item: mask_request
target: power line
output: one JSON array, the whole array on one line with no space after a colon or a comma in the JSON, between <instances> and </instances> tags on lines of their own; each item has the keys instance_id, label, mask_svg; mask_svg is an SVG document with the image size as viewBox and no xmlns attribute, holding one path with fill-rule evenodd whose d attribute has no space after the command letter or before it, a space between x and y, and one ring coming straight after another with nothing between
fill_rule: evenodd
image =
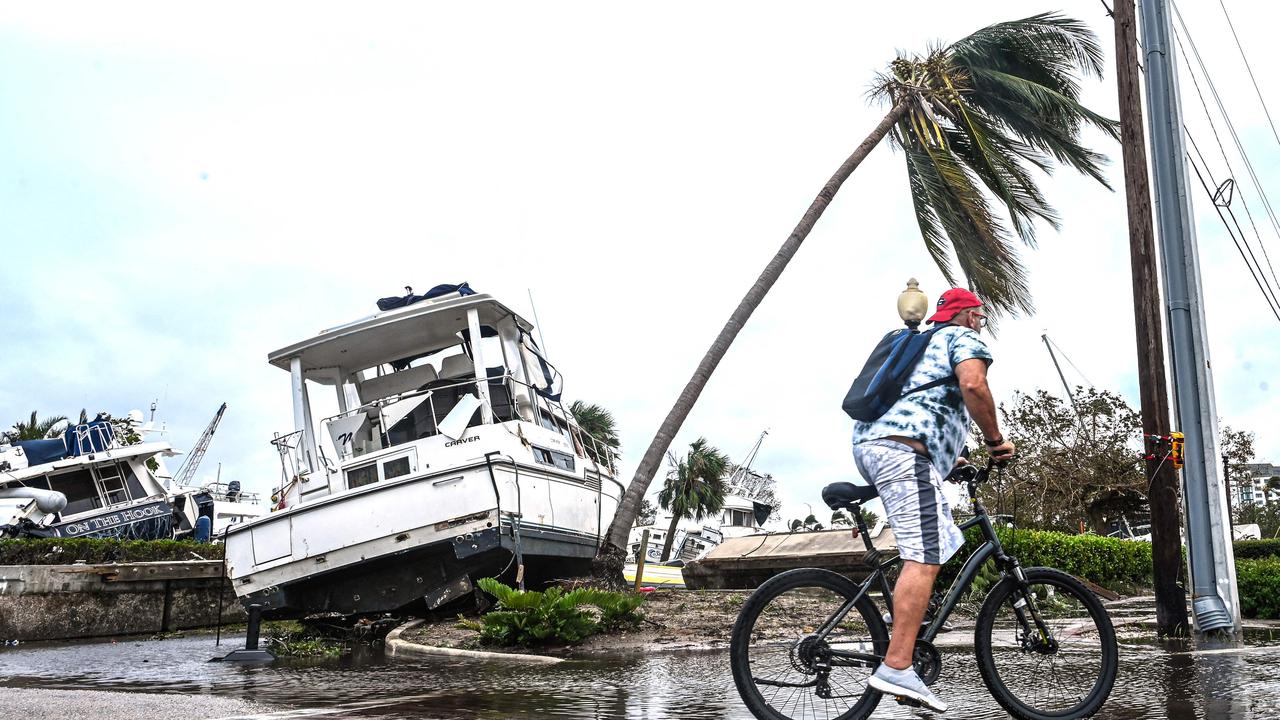
<instances>
[{"instance_id":1,"label":"power line","mask_svg":"<svg viewBox=\"0 0 1280 720\"><path fill-rule=\"evenodd\" d=\"M1063 357L1067 362L1081 377L1090 387L1097 387L1074 363L1058 344L1050 338L1048 341Z\"/></svg>"},{"instance_id":2,"label":"power line","mask_svg":"<svg viewBox=\"0 0 1280 720\"><path fill-rule=\"evenodd\" d=\"M1272 313L1280 321L1280 296L1271 286L1271 282L1267 282L1266 276L1256 258L1244 232L1228 203L1225 207L1239 234L1239 239L1222 211L1223 207L1219 205L1214 190L1209 187L1192 157L1187 153L1187 159L1196 173L1227 232L1231 238ZM1242 159L1271 221L1273 227L1280 237L1280 223L1277 219L1269 200L1256 174L1239 138L1237 133L1203 61L1178 8L1170 2L1183 29L1183 33L1187 35L1188 44L1190 44L1207 83ZM1190 76L1199 98L1207 120L1229 174L1235 175L1208 106L1195 73L1190 64L1189 57L1182 45L1181 38L1175 27L1174 35ZM1274 282L1277 278L1259 230L1242 192L1241 201L1254 232L1255 237L1262 252ZM1212 175L1205 160L1188 128L1184 124L1183 131L1195 150L1211 179ZM1104 0L1100 0L1107 11L1108 16L1114 17L1112 10ZM1068 362L1079 372L1078 368L1063 354ZM1140 63L1139 70L1145 75L1145 68ZM1280 281L1276 281L1276 285L1280 288ZM1241 57L1245 56L1241 47ZM1267 115L1269 123L1271 119L1269 113ZM1255 90L1257 90L1257 85L1255 80ZM1276 127L1272 124L1273 132ZM1280 134L1276 137L1280 141ZM1234 26L1232 30L1234 36ZM1237 47L1239 42L1237 37Z\"/></svg>"},{"instance_id":3,"label":"power line","mask_svg":"<svg viewBox=\"0 0 1280 720\"><path fill-rule=\"evenodd\" d=\"M1278 321L1280 321L1280 311L1273 302L1267 291L1263 289L1263 285L1253 267L1247 259L1244 259L1254 280L1265 299L1269 308ZM1214 202L1214 207L1223 223L1225 228L1235 244L1243 259L1245 257L1245 252L1222 212L1221 208ZM1186 158L1195 172L1211 201L1213 197L1213 191L1206 182L1198 166L1189 153Z\"/></svg>"},{"instance_id":4,"label":"power line","mask_svg":"<svg viewBox=\"0 0 1280 720\"><path fill-rule=\"evenodd\" d=\"M1224 147L1196 75L1190 63L1189 54L1185 52L1180 35L1175 31L1175 37L1188 74L1191 79L1203 109L1211 131L1214 137L1229 175L1233 177L1236 175ZM1280 286L1280 280L1277 280L1276 275L1260 233L1246 198L1242 192L1240 198L1241 202L1268 267L1271 272L1272 281ZM1201 153L1201 161L1207 171L1209 166ZM1184 126L1187 136L1194 144L1194 140L1189 131ZM1273 225L1280 234L1280 226L1276 226L1274 216L1272 216ZM1224 119L1229 125L1230 119L1226 115L1224 109ZM1262 194L1261 187L1256 182L1255 175L1255 185ZM1207 75L1206 82L1212 83ZM1188 32L1188 42L1192 41ZM1243 157L1243 149L1239 148ZM1263 195L1264 203L1267 198ZM1220 101L1219 103L1220 110L1222 107Z\"/></svg>"},{"instance_id":5,"label":"power line","mask_svg":"<svg viewBox=\"0 0 1280 720\"><path fill-rule=\"evenodd\" d=\"M1277 142L1280 143L1280 132L1277 131L1275 123L1272 119L1253 72L1250 64L1246 56L1227 9L1223 0L1218 0L1221 6L1236 45L1240 53L1256 92Z\"/></svg>"},{"instance_id":6,"label":"power line","mask_svg":"<svg viewBox=\"0 0 1280 720\"><path fill-rule=\"evenodd\" d=\"M1232 121L1219 94L1194 40L1177 6L1172 4L1175 13L1207 84L1248 173L1277 234L1280 235L1280 222L1246 152ZM1269 256L1259 234L1258 239L1272 276L1272 280L1280 284L1270 261ZM1175 36L1181 49L1181 41L1175 29ZM1189 71L1191 70L1189 61L1187 61ZM1194 83L1195 74L1191 72ZM1242 202L1247 206L1242 195ZM1218 133L1213 129L1216 138ZM1219 145L1221 150L1221 142L1219 138ZM1211 129L1213 124L1210 119ZM1225 151L1223 153L1226 162ZM1182 53L1186 57L1186 52ZM1208 110L1206 105L1206 115Z\"/></svg>"},{"instance_id":7,"label":"power line","mask_svg":"<svg viewBox=\"0 0 1280 720\"><path fill-rule=\"evenodd\" d=\"M1241 239L1244 243L1244 249L1240 251L1244 259L1244 250L1248 251L1248 258L1244 260L1252 274L1255 266L1257 269L1257 274L1255 277L1255 283L1261 278L1260 289L1265 285L1264 296L1270 295L1268 303L1280 308L1280 297L1278 297L1276 289L1266 282L1266 277L1262 270L1262 267L1253 251L1252 247L1248 245L1245 233L1241 227L1238 220L1230 206L1230 202L1223 203L1218 200L1217 191L1209 191L1211 201L1218 210L1220 217L1222 217L1221 210L1226 209L1228 215L1230 216ZM1220 187L1213 175L1206 160L1192 137L1188 131L1187 136L1191 143L1192 147L1199 158L1202 165L1209 180L1209 185L1216 188ZM1241 245L1236 243L1239 250ZM1223 219L1224 225L1226 222L1225 217ZM1229 226L1227 231L1230 232Z\"/></svg>"}]
</instances>

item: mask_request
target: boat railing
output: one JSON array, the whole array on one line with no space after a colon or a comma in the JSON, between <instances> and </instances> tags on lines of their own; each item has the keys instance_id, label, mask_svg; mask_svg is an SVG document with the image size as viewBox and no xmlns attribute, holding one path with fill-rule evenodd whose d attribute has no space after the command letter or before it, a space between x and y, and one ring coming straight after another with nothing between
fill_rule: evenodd
<instances>
[{"instance_id":1,"label":"boat railing","mask_svg":"<svg viewBox=\"0 0 1280 720\"><path fill-rule=\"evenodd\" d=\"M109 423L104 421L96 421L89 423L77 424L70 427L67 431L65 437L68 452L74 455L86 455L115 448L122 447L124 443Z\"/></svg>"},{"instance_id":2,"label":"boat railing","mask_svg":"<svg viewBox=\"0 0 1280 720\"><path fill-rule=\"evenodd\" d=\"M256 504L260 502L260 494L256 492L248 492L241 490L239 483L235 481L224 482L216 481L202 485L201 489L210 493L215 500L240 503Z\"/></svg>"},{"instance_id":3,"label":"boat railing","mask_svg":"<svg viewBox=\"0 0 1280 720\"><path fill-rule=\"evenodd\" d=\"M490 393L490 409L499 422L522 418L566 435L572 440L579 455L592 460L599 468L607 468L611 475L616 474L616 451L580 429L572 415L560 401L551 401L539 394L536 387L518 379L509 372L479 380L473 378L438 384L374 400L322 420L328 431L335 423L362 413L368 415L376 411L379 430L369 443L356 443L355 431L335 444L341 457L354 457L439 433L439 424L454 406L438 409L435 398L459 387L485 385L491 390L497 387L504 387L507 402L494 404ZM430 422L419 437L396 441L388 434L387 411L391 406L421 397L430 414ZM535 400L530 407L516 391L517 387L526 389ZM525 417L527 410L533 417ZM343 452L350 445L350 453Z\"/></svg>"}]
</instances>

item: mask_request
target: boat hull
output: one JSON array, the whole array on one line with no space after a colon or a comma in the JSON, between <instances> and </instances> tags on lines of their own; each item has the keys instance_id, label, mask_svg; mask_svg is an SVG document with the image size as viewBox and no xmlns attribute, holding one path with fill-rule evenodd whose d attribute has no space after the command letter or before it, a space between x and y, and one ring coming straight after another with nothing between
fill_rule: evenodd
<instances>
[{"instance_id":1,"label":"boat hull","mask_svg":"<svg viewBox=\"0 0 1280 720\"><path fill-rule=\"evenodd\" d=\"M228 570L237 594L245 606L258 605L267 617L280 618L322 613L347 615L434 609L468 596L478 578L500 576L513 583L522 564L526 585L587 573L600 541L601 523L611 517L617 500L579 482L535 467L479 463L388 483L379 483L233 526L226 535Z\"/></svg>"}]
</instances>

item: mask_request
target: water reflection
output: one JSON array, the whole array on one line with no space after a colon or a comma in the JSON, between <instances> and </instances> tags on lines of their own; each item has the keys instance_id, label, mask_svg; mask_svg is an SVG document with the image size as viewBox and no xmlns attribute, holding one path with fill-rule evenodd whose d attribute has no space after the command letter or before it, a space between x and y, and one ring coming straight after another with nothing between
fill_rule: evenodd
<instances>
[{"instance_id":1,"label":"water reflection","mask_svg":"<svg viewBox=\"0 0 1280 720\"><path fill-rule=\"evenodd\" d=\"M245 667L206 661L227 648L215 649L211 638L198 637L156 641L30 646L0 652L0 688L37 687L213 694L255 701L281 708L340 709L343 717L460 719L495 718L659 718L751 720L732 685L726 653L668 653L617 660L587 660L535 667L455 660L423 661L388 660L376 649L367 648L337 661L281 661L269 666ZM1158 644L1136 635L1121 639L1121 667L1115 690L1097 718L1136 720L1149 718L1235 720L1275 717L1280 685L1273 668L1280 659L1280 644L1268 638L1253 638L1240 648L1194 648L1184 644ZM983 687L971 650L957 647L944 652L944 671L935 689L956 709L947 716L995 720L1007 717ZM920 714L886 700L875 713L874 718L919 718Z\"/></svg>"}]
</instances>

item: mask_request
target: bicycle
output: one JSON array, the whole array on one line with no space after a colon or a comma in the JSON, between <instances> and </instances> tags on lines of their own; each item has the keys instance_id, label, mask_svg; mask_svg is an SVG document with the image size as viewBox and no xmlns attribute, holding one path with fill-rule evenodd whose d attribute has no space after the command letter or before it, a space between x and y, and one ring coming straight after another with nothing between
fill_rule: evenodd
<instances>
[{"instance_id":1,"label":"bicycle","mask_svg":"<svg viewBox=\"0 0 1280 720\"><path fill-rule=\"evenodd\" d=\"M1005 551L976 490L987 480L995 464L989 462L983 470L974 465L959 466L948 476L966 484L975 515L958 526L963 530L978 526L984 541L967 560L920 635L914 650L914 667L924 682L931 685L941 672L941 656L933 642L959 601L968 591L981 566L993 557L1001 576L986 596L976 620L974 648L982 678L996 701L1013 717L1028 720L1058 720L1088 717L1100 708L1114 686L1119 654L1112 622L1098 598L1076 578L1053 568L1024 568ZM732 632L730 652L734 682L747 708L760 720L856 720L869 716L883 697L865 683L883 659L888 647L887 626L869 592L878 588L891 619L894 601L886 573L901 562L896 556L885 561L873 546L860 506L877 495L875 487L836 482L823 489L823 500L834 510L849 510L866 547L869 574L860 584L827 569L803 568L784 572L763 583L744 604ZM901 704L916 704L905 698L897 698Z\"/></svg>"}]
</instances>

